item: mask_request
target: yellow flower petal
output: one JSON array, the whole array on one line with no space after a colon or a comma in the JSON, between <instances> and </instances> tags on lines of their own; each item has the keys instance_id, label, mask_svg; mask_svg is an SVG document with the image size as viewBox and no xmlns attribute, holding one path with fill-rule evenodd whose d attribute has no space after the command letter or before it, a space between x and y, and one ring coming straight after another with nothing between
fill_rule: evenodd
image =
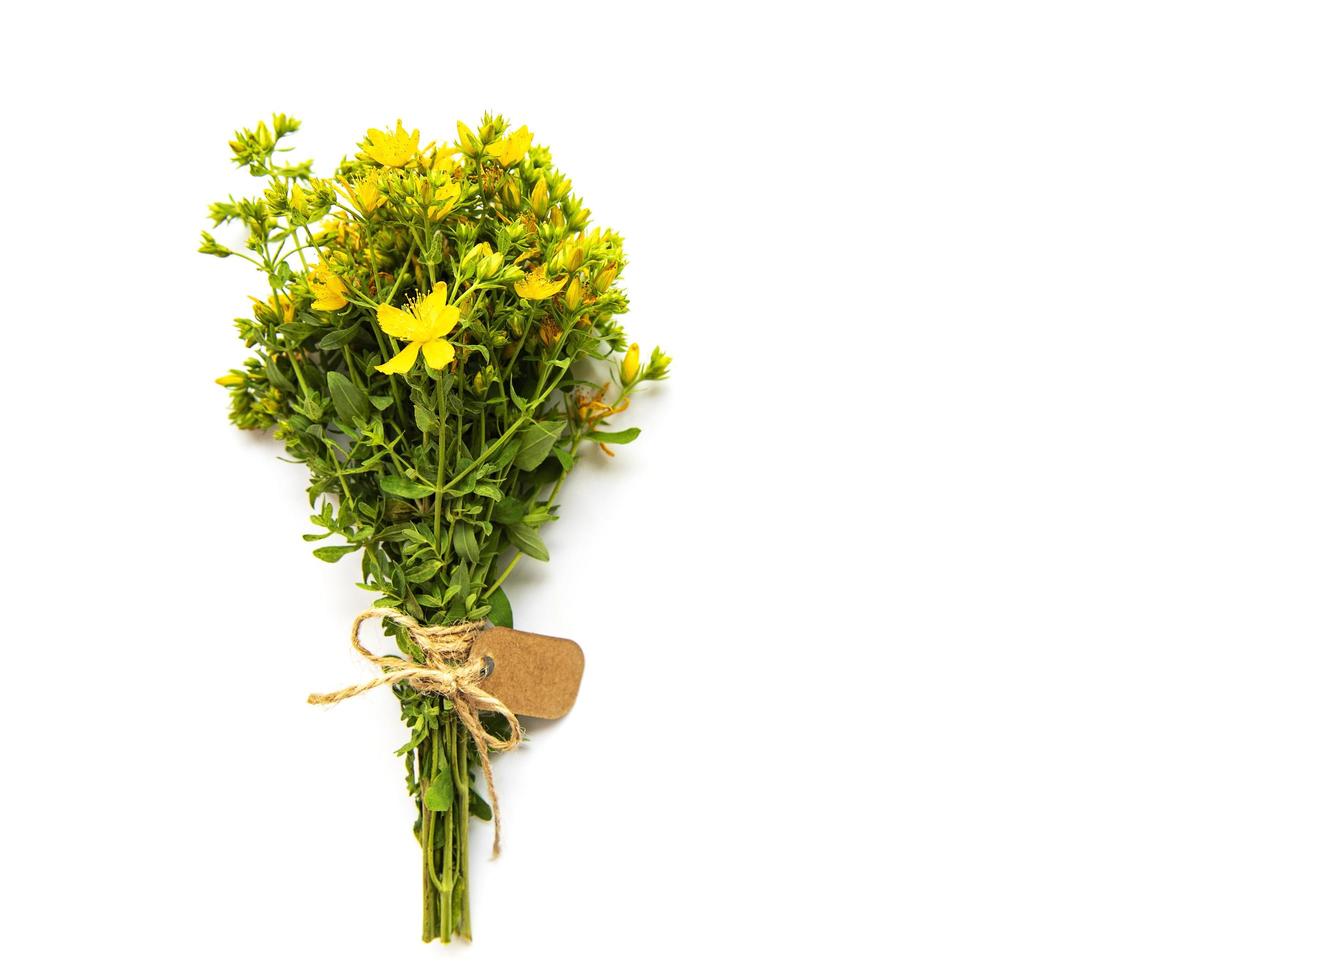
<instances>
[{"instance_id":1,"label":"yellow flower petal","mask_svg":"<svg viewBox=\"0 0 1339 980\"><path fill-rule=\"evenodd\" d=\"M429 339L437 339L445 336L451 332L459 321L461 316L461 310L455 306L446 306L434 320L424 325L430 335Z\"/></svg>"},{"instance_id":2,"label":"yellow flower petal","mask_svg":"<svg viewBox=\"0 0 1339 980\"><path fill-rule=\"evenodd\" d=\"M567 281L566 275L561 279L552 281L547 278L541 268L533 271L523 280L515 284L515 292L522 298L533 300L542 300L553 296L563 288Z\"/></svg>"},{"instance_id":3,"label":"yellow flower petal","mask_svg":"<svg viewBox=\"0 0 1339 980\"><path fill-rule=\"evenodd\" d=\"M389 361L375 367L379 371L386 374L398 373L405 374L414 366L420 349L423 345L417 342L411 342L403 350Z\"/></svg>"},{"instance_id":4,"label":"yellow flower petal","mask_svg":"<svg viewBox=\"0 0 1339 980\"><path fill-rule=\"evenodd\" d=\"M456 163L453 158L460 152L458 147L454 147L443 145L437 149L431 165L431 169L438 170L446 170L453 169Z\"/></svg>"},{"instance_id":5,"label":"yellow flower petal","mask_svg":"<svg viewBox=\"0 0 1339 980\"><path fill-rule=\"evenodd\" d=\"M406 340L410 339L418 328L418 322L411 314L383 302L377 309L377 318L383 332L393 337Z\"/></svg>"},{"instance_id":6,"label":"yellow flower petal","mask_svg":"<svg viewBox=\"0 0 1339 980\"><path fill-rule=\"evenodd\" d=\"M461 186L453 181L443 185L434 192L433 205L428 212L430 219L435 220L440 220L446 216L461 197Z\"/></svg>"},{"instance_id":7,"label":"yellow flower petal","mask_svg":"<svg viewBox=\"0 0 1339 980\"><path fill-rule=\"evenodd\" d=\"M439 371L454 360L454 347L450 342L443 339L435 339L423 344L423 354L428 366Z\"/></svg>"},{"instance_id":8,"label":"yellow flower petal","mask_svg":"<svg viewBox=\"0 0 1339 980\"><path fill-rule=\"evenodd\" d=\"M486 146L486 151L497 158L502 166L507 167L519 161L529 149L533 136L525 125L504 138L494 141Z\"/></svg>"},{"instance_id":9,"label":"yellow flower petal","mask_svg":"<svg viewBox=\"0 0 1339 980\"><path fill-rule=\"evenodd\" d=\"M436 282L433 287L431 292L420 300L415 311L418 318L425 321L433 319L446 308L446 284L442 282Z\"/></svg>"}]
</instances>

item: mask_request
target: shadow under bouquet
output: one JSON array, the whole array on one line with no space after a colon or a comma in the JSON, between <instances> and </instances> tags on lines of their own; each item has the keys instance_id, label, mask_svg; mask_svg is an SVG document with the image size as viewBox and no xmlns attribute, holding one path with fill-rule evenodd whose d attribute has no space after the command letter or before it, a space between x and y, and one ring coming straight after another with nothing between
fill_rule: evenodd
<instances>
[{"instance_id":1,"label":"shadow under bouquet","mask_svg":"<svg viewBox=\"0 0 1339 980\"><path fill-rule=\"evenodd\" d=\"M308 465L316 558L329 562L360 555L362 587L378 597L354 623L354 647L379 669L373 680L310 700L327 704L381 686L391 686L410 734L402 748L422 852L423 940L470 937L468 838L470 816L494 820L494 853L500 833L489 753L515 747L523 735L516 714L554 717L568 710L580 679L581 655L573 643L510 630L513 613L502 585L523 557L548 561L541 529L557 517L557 498L581 453L633 442L640 430L610 427L641 385L666 378L670 359L657 348L645 361L614 319L628 307L618 283L625 260L620 236L590 226L588 211L527 129L488 114L474 130L459 122L456 141L421 143L419 130L373 130L329 177L314 174L312 162L289 162L282 141L299 129L297 120L279 114L231 140L234 161L263 183L256 195L211 204L213 224L240 230L231 246L204 232L201 252L252 262L264 282L248 316L234 321L252 357L217 381L231 392L231 419L239 428L271 430L292 459ZM372 620L394 639L399 654L380 657L363 645L361 629Z\"/></svg>"}]
</instances>

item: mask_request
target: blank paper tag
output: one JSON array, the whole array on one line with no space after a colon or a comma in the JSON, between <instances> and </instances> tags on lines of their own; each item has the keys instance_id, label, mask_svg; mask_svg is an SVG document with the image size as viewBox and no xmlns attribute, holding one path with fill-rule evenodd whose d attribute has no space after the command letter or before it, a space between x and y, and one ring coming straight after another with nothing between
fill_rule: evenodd
<instances>
[{"instance_id":1,"label":"blank paper tag","mask_svg":"<svg viewBox=\"0 0 1339 980\"><path fill-rule=\"evenodd\" d=\"M566 714L574 704L584 669L584 653L575 641L494 626L484 632L474 640L474 651L493 660L493 671L481 684L483 689L497 698L515 714L545 719L556 719Z\"/></svg>"}]
</instances>

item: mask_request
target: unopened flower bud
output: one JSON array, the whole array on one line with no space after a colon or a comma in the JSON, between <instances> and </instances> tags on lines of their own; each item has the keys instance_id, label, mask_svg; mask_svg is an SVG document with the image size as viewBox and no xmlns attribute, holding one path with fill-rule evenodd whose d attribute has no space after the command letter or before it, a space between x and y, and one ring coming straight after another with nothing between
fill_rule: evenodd
<instances>
[{"instance_id":1,"label":"unopened flower bud","mask_svg":"<svg viewBox=\"0 0 1339 980\"><path fill-rule=\"evenodd\" d=\"M529 196L529 201L534 212L538 214L544 211L548 204L549 196L547 181L542 176L536 183Z\"/></svg>"},{"instance_id":2,"label":"unopened flower bud","mask_svg":"<svg viewBox=\"0 0 1339 980\"><path fill-rule=\"evenodd\" d=\"M463 121L457 121L458 144L463 152L470 155L477 154L481 146L480 142Z\"/></svg>"},{"instance_id":3,"label":"unopened flower bud","mask_svg":"<svg viewBox=\"0 0 1339 980\"><path fill-rule=\"evenodd\" d=\"M240 388L246 385L246 378L242 375L236 372L230 372L216 379L216 383L222 386L230 388Z\"/></svg>"},{"instance_id":4,"label":"unopened flower bud","mask_svg":"<svg viewBox=\"0 0 1339 980\"><path fill-rule=\"evenodd\" d=\"M646 377L651 380L660 380L666 377L672 358L657 346L653 351L650 364L647 371Z\"/></svg>"},{"instance_id":5,"label":"unopened flower bud","mask_svg":"<svg viewBox=\"0 0 1339 980\"><path fill-rule=\"evenodd\" d=\"M583 304L585 297L584 291L577 277L574 276L570 279L564 295L564 301L569 310L576 310Z\"/></svg>"},{"instance_id":6,"label":"unopened flower bud","mask_svg":"<svg viewBox=\"0 0 1339 980\"><path fill-rule=\"evenodd\" d=\"M479 261L477 275L478 279L490 279L497 275L501 269L504 261L502 255L494 253L484 257Z\"/></svg>"},{"instance_id":7,"label":"unopened flower bud","mask_svg":"<svg viewBox=\"0 0 1339 980\"><path fill-rule=\"evenodd\" d=\"M521 204L521 192L519 182L513 177L509 177L502 185L500 192L500 196L504 204L510 209L515 210L520 208Z\"/></svg>"},{"instance_id":8,"label":"unopened flower bud","mask_svg":"<svg viewBox=\"0 0 1339 980\"><path fill-rule=\"evenodd\" d=\"M474 246L465 254L460 263L460 275L467 278L471 276L483 258L491 254L492 249L488 242L480 242Z\"/></svg>"},{"instance_id":9,"label":"unopened flower bud","mask_svg":"<svg viewBox=\"0 0 1339 980\"><path fill-rule=\"evenodd\" d=\"M636 378L640 367L639 346L636 342L629 346L622 362L621 371L621 380L625 386L631 384Z\"/></svg>"},{"instance_id":10,"label":"unopened flower bud","mask_svg":"<svg viewBox=\"0 0 1339 980\"><path fill-rule=\"evenodd\" d=\"M611 264L605 266L595 278L595 284L597 291L601 294L605 292L612 286L617 274L617 269L615 265Z\"/></svg>"},{"instance_id":11,"label":"unopened flower bud","mask_svg":"<svg viewBox=\"0 0 1339 980\"><path fill-rule=\"evenodd\" d=\"M584 259L584 250L573 241L569 241L564 247L562 255L562 267L569 272L575 272L580 266Z\"/></svg>"}]
</instances>

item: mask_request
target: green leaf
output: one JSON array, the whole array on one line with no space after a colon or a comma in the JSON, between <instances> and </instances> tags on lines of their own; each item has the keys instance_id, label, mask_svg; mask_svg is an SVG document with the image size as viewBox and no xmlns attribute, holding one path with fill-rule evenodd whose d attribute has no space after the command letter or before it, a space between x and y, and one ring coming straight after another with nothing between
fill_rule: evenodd
<instances>
[{"instance_id":1,"label":"green leaf","mask_svg":"<svg viewBox=\"0 0 1339 980\"><path fill-rule=\"evenodd\" d=\"M494 625L513 628L513 611L509 600L502 588L496 588L488 598L491 607L489 615L490 620Z\"/></svg>"},{"instance_id":2,"label":"green leaf","mask_svg":"<svg viewBox=\"0 0 1339 980\"><path fill-rule=\"evenodd\" d=\"M434 494L434 488L396 475L383 475L379 481L380 488L385 493L395 496L413 500L421 499Z\"/></svg>"},{"instance_id":3,"label":"green leaf","mask_svg":"<svg viewBox=\"0 0 1339 980\"><path fill-rule=\"evenodd\" d=\"M427 809L437 812L449 812L454 804L455 788L451 773L449 768L443 767L429 785L424 796L424 803Z\"/></svg>"},{"instance_id":4,"label":"green leaf","mask_svg":"<svg viewBox=\"0 0 1339 980\"><path fill-rule=\"evenodd\" d=\"M561 419L539 422L535 422L523 430L518 437L519 448L514 461L517 468L523 471L530 471L534 469L547 458L554 444L561 434L566 424Z\"/></svg>"},{"instance_id":5,"label":"green leaf","mask_svg":"<svg viewBox=\"0 0 1339 980\"><path fill-rule=\"evenodd\" d=\"M470 593L472 584L471 577L471 570L469 565L465 563L460 563L456 567L451 577L451 584L455 589L457 595L466 596Z\"/></svg>"},{"instance_id":6,"label":"green leaf","mask_svg":"<svg viewBox=\"0 0 1339 980\"><path fill-rule=\"evenodd\" d=\"M319 350L336 350L348 344L356 339L361 329L361 324L356 324L340 329L334 330L326 334L317 344Z\"/></svg>"},{"instance_id":7,"label":"green leaf","mask_svg":"<svg viewBox=\"0 0 1339 980\"><path fill-rule=\"evenodd\" d=\"M462 555L472 563L477 563L479 559L479 547L473 527L463 521L456 524L453 535L455 547L458 553Z\"/></svg>"},{"instance_id":8,"label":"green leaf","mask_svg":"<svg viewBox=\"0 0 1339 980\"><path fill-rule=\"evenodd\" d=\"M331 371L327 373L327 380L336 412L343 421L352 423L361 418L368 418L371 413L371 404L367 397L348 377L339 372Z\"/></svg>"},{"instance_id":9,"label":"green leaf","mask_svg":"<svg viewBox=\"0 0 1339 980\"><path fill-rule=\"evenodd\" d=\"M470 791L469 806L469 812L474 816L484 821L490 821L492 818L492 810L488 803L471 787Z\"/></svg>"},{"instance_id":10,"label":"green leaf","mask_svg":"<svg viewBox=\"0 0 1339 980\"><path fill-rule=\"evenodd\" d=\"M574 463L574 458L568 451L560 447L555 446L553 450L554 457L558 460L564 471L570 471Z\"/></svg>"},{"instance_id":11,"label":"green leaf","mask_svg":"<svg viewBox=\"0 0 1339 980\"><path fill-rule=\"evenodd\" d=\"M537 531L533 528L525 524L515 524L506 526L507 536L520 551L541 561L549 561L549 555Z\"/></svg>"},{"instance_id":12,"label":"green leaf","mask_svg":"<svg viewBox=\"0 0 1339 980\"><path fill-rule=\"evenodd\" d=\"M416 403L414 406L414 411L415 423L420 430L426 433L432 433L436 431L437 425L437 419L435 414Z\"/></svg>"},{"instance_id":13,"label":"green leaf","mask_svg":"<svg viewBox=\"0 0 1339 980\"><path fill-rule=\"evenodd\" d=\"M360 550L361 545L333 545L314 549L313 554L323 561L332 563L337 561L344 556L353 552Z\"/></svg>"},{"instance_id":14,"label":"green leaf","mask_svg":"<svg viewBox=\"0 0 1339 980\"><path fill-rule=\"evenodd\" d=\"M283 390L291 393L295 391L294 384L284 374L279 367L275 359L267 357L263 362L264 371L270 383Z\"/></svg>"},{"instance_id":15,"label":"green leaf","mask_svg":"<svg viewBox=\"0 0 1339 980\"><path fill-rule=\"evenodd\" d=\"M504 525L517 523L522 520L526 512L526 504L516 498L507 496L495 505L493 511L493 518L496 522Z\"/></svg>"},{"instance_id":16,"label":"green leaf","mask_svg":"<svg viewBox=\"0 0 1339 980\"><path fill-rule=\"evenodd\" d=\"M442 562L433 560L415 568L405 574L406 579L409 583L416 584L420 584L429 580L435 576L442 566Z\"/></svg>"},{"instance_id":17,"label":"green leaf","mask_svg":"<svg viewBox=\"0 0 1339 980\"><path fill-rule=\"evenodd\" d=\"M641 429L633 427L624 430L614 431L593 430L587 435L591 440L602 443L617 444L627 444L635 440L640 435Z\"/></svg>"},{"instance_id":18,"label":"green leaf","mask_svg":"<svg viewBox=\"0 0 1339 980\"><path fill-rule=\"evenodd\" d=\"M370 395L369 400L374 407L379 411L383 411L389 407L394 403L394 397L387 395Z\"/></svg>"}]
</instances>

